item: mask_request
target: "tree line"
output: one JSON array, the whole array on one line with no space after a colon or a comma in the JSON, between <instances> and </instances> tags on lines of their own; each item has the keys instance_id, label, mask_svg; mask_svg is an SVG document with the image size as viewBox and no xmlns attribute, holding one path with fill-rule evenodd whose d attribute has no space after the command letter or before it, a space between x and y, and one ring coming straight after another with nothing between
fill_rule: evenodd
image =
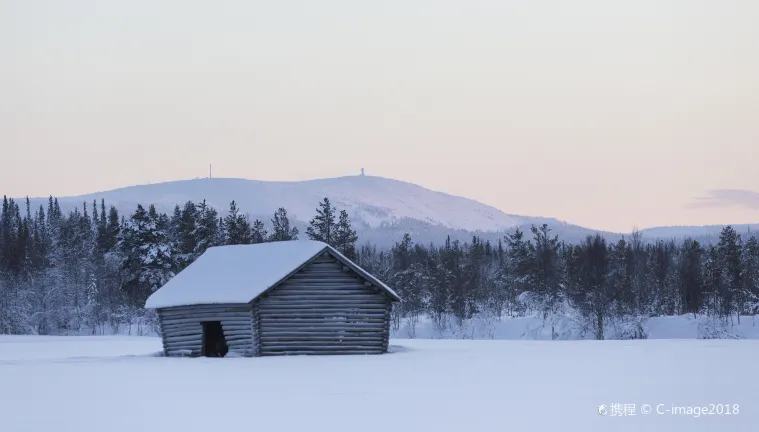
<instances>
[{"instance_id":1,"label":"tree line","mask_svg":"<svg viewBox=\"0 0 759 432\"><path fill-rule=\"evenodd\" d=\"M404 300L392 309L394 330L404 325L411 329L422 319L428 319L441 328L478 317L493 319L538 315L556 339L561 337L562 320L573 319L589 336L603 340L610 325L632 322L619 337L642 337L639 322L646 316L704 314L726 321L759 312L759 243L754 235L744 239L731 227L724 228L717 244L702 244L692 239L644 243L639 233L610 244L598 234L573 245L560 240L547 225L533 226L530 234L517 230L494 243L474 236L470 242L444 240L441 244L417 245L407 233L387 251L367 243L360 246L346 210L338 210L324 197L305 231L305 237L326 242L395 289ZM286 208L278 208L268 223L249 219L233 201L224 217L204 201L176 206L171 215L158 212L154 205L138 206L130 215L120 215L116 207L94 201L64 215L55 197L32 212L28 198L25 205L5 197L0 215L0 334L36 334L97 333L155 329L155 313L143 309L146 298L210 247L291 240L304 237L289 221Z\"/></svg>"}]
</instances>

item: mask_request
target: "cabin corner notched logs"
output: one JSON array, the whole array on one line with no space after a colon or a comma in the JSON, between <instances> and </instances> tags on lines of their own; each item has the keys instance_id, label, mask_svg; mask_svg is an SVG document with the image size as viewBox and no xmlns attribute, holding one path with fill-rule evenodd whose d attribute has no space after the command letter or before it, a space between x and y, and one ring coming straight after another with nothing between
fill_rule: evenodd
<instances>
[{"instance_id":1,"label":"cabin corner notched logs","mask_svg":"<svg viewBox=\"0 0 759 432\"><path fill-rule=\"evenodd\" d=\"M167 356L201 356L204 352L203 322L220 321L229 352L239 356L262 356L312 354L379 354L388 352L390 313L394 298L384 289L371 282L343 257L339 257L327 248L301 268L247 304L223 304L180 306L157 309L162 333L164 351Z\"/></svg>"}]
</instances>

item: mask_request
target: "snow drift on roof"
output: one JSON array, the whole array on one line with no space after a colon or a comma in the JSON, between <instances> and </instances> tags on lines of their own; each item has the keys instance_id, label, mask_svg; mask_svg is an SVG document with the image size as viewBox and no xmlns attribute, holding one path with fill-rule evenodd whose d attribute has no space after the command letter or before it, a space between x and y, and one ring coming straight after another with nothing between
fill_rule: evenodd
<instances>
[{"instance_id":1,"label":"snow drift on roof","mask_svg":"<svg viewBox=\"0 0 759 432\"><path fill-rule=\"evenodd\" d=\"M248 303L270 288L311 259L326 249L343 260L348 260L325 243L308 240L295 240L251 245L220 246L210 248L186 268L150 296L146 302L145 307L151 309L200 304ZM385 290L393 297L397 298L396 294L388 287L369 275L353 263L354 269Z\"/></svg>"}]
</instances>

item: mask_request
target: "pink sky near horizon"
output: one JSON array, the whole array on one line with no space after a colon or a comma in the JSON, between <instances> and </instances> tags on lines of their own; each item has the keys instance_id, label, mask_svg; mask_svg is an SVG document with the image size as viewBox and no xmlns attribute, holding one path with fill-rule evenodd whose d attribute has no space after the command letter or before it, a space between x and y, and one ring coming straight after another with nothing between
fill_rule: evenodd
<instances>
[{"instance_id":1,"label":"pink sky near horizon","mask_svg":"<svg viewBox=\"0 0 759 432\"><path fill-rule=\"evenodd\" d=\"M206 176L211 163L215 176L287 181L358 174L363 166L368 174L397 179L490 204L508 213L552 217L588 227L625 233L636 227L759 222L759 196L748 192L720 193L717 206L689 206L715 189L759 190L759 1L672 0L540 2L407 0L362 4L346 0L262 2L135 1L106 3L89 0L23 2L0 0L0 194L15 196L75 195L125 186Z\"/></svg>"}]
</instances>

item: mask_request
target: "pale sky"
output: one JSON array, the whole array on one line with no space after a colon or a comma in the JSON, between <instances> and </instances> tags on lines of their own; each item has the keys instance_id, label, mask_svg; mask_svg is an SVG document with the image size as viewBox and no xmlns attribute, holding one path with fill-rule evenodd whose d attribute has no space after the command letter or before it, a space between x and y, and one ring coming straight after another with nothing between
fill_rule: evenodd
<instances>
[{"instance_id":1,"label":"pale sky","mask_svg":"<svg viewBox=\"0 0 759 432\"><path fill-rule=\"evenodd\" d=\"M470 0L314 1L158 1L0 0L0 193L15 196L74 195L125 186L206 176L212 162L215 176L270 180L299 180L357 174L362 166L368 174L398 179L493 205L508 213L554 217L588 227L618 231L652 226L758 222L759 214L759 172L759 0L481 1Z\"/></svg>"}]
</instances>

